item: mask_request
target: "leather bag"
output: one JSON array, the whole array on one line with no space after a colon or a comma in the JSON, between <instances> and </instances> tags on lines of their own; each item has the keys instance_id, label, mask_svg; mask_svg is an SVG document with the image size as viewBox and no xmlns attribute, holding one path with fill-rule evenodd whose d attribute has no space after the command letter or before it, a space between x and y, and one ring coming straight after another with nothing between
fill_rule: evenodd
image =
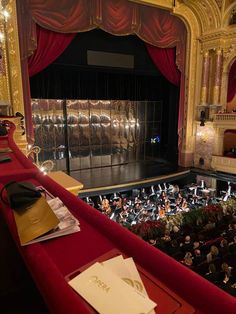
<instances>
[{"instance_id":1,"label":"leather bag","mask_svg":"<svg viewBox=\"0 0 236 314\"><path fill-rule=\"evenodd\" d=\"M41 196L41 192L38 190L36 188L31 182L18 182L12 181L5 185L2 189L0 193L1 200L8 205L13 209L17 211L28 207L29 206L35 203ZM6 190L7 194L8 204L6 201L3 197L3 191Z\"/></svg>"}]
</instances>

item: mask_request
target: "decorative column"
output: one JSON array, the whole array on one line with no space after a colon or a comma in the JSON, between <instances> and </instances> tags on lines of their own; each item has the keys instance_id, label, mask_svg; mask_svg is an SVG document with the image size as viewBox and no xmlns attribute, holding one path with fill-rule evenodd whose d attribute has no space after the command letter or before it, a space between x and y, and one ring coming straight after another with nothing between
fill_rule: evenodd
<instances>
[{"instance_id":1,"label":"decorative column","mask_svg":"<svg viewBox=\"0 0 236 314\"><path fill-rule=\"evenodd\" d=\"M24 110L23 91L22 86L21 65L19 47L19 43L17 21L16 0L2 0L0 3L0 113L9 116L13 115L16 116L7 118L16 125L16 130L14 133L14 139L19 148L25 153L27 148L27 143L24 131L25 130L23 118L25 114Z\"/></svg>"},{"instance_id":2,"label":"decorative column","mask_svg":"<svg viewBox=\"0 0 236 314\"><path fill-rule=\"evenodd\" d=\"M11 113L9 84L8 80L9 74L8 76L7 57L6 44L5 27L7 11L6 11L4 16L4 8L3 8L0 3L0 113L4 115L8 115Z\"/></svg>"},{"instance_id":3,"label":"decorative column","mask_svg":"<svg viewBox=\"0 0 236 314\"><path fill-rule=\"evenodd\" d=\"M202 70L202 80L201 91L201 95L200 104L202 105L206 105L207 103L207 93L209 82L209 66L210 62L209 57L209 53L207 50L204 54Z\"/></svg>"},{"instance_id":4,"label":"decorative column","mask_svg":"<svg viewBox=\"0 0 236 314\"><path fill-rule=\"evenodd\" d=\"M219 105L220 101L220 90L221 84L222 66L222 57L223 57L222 53L222 49L220 47L216 52L216 60L215 77L213 91L213 105Z\"/></svg>"}]
</instances>

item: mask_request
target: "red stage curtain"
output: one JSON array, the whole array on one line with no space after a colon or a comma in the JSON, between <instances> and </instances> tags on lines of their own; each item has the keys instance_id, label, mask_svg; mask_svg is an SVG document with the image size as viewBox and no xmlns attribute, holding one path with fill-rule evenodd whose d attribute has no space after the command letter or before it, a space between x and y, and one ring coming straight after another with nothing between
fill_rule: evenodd
<instances>
[{"instance_id":1,"label":"red stage curtain","mask_svg":"<svg viewBox=\"0 0 236 314\"><path fill-rule=\"evenodd\" d=\"M236 60L235 60L231 67L229 74L228 81L228 85L227 102L233 101L232 100L236 93Z\"/></svg>"},{"instance_id":2,"label":"red stage curtain","mask_svg":"<svg viewBox=\"0 0 236 314\"><path fill-rule=\"evenodd\" d=\"M181 85L180 84L180 76L181 74L177 67L176 63L175 62L175 57L176 55L175 48L165 48L165 49L146 44L147 49L154 63L160 71L165 77L165 78L173 84L177 86Z\"/></svg>"},{"instance_id":3,"label":"red stage curtain","mask_svg":"<svg viewBox=\"0 0 236 314\"><path fill-rule=\"evenodd\" d=\"M43 70L45 68L60 56L62 52L66 49L76 34L68 34L58 33L45 29L41 27L37 27L37 48L33 55L29 58L28 62L29 70L29 76L32 76Z\"/></svg>"},{"instance_id":4,"label":"red stage curtain","mask_svg":"<svg viewBox=\"0 0 236 314\"><path fill-rule=\"evenodd\" d=\"M143 40L153 45L164 48L169 47L176 47L177 64L180 70L183 71L184 65L185 34L186 34L185 26L179 18L173 16L167 11L147 6L141 5L125 0L59 0L29 0L30 11L35 22L45 28L56 32L71 33L91 30L98 27L114 35L122 35L135 34Z\"/></svg>"}]
</instances>

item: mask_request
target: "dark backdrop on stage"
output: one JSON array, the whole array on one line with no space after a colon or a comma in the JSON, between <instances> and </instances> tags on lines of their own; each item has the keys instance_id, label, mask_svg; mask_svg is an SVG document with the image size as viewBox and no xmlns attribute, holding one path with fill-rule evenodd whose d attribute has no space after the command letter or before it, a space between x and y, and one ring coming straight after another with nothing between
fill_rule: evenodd
<instances>
[{"instance_id":1,"label":"dark backdrop on stage","mask_svg":"<svg viewBox=\"0 0 236 314\"><path fill-rule=\"evenodd\" d=\"M152 61L147 51L144 43L137 36L113 36L100 30L93 30L93 31L77 34L72 42L60 57L46 69L38 74L32 77L30 81L32 98L59 99L83 99L118 100L161 101L163 105L163 109L161 125L162 129L161 150L161 156L157 156L177 165L178 155L178 150L177 145L178 139L177 130L178 118L179 88L168 82L160 73ZM93 51L118 54L133 57L133 68L88 65L88 51Z\"/></svg>"}]
</instances>

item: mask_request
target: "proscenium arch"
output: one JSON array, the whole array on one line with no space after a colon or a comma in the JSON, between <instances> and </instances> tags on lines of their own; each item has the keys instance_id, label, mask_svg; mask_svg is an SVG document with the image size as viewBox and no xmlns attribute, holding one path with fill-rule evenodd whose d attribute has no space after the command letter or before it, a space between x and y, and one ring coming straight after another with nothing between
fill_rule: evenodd
<instances>
[{"instance_id":1,"label":"proscenium arch","mask_svg":"<svg viewBox=\"0 0 236 314\"><path fill-rule=\"evenodd\" d=\"M198 39L201 33L201 26L196 16L192 10L184 4L182 4L173 9L173 15L177 16L182 20L185 25L187 32L186 54L185 63L185 99L184 114L183 133L181 147L182 145L182 160L180 160L180 164L184 166L191 166L192 164L195 142L195 123L194 125L196 107L199 103L200 99L200 90L202 69L201 50L200 44ZM197 85L196 82L199 82L199 86L200 87L196 88Z\"/></svg>"}]
</instances>

